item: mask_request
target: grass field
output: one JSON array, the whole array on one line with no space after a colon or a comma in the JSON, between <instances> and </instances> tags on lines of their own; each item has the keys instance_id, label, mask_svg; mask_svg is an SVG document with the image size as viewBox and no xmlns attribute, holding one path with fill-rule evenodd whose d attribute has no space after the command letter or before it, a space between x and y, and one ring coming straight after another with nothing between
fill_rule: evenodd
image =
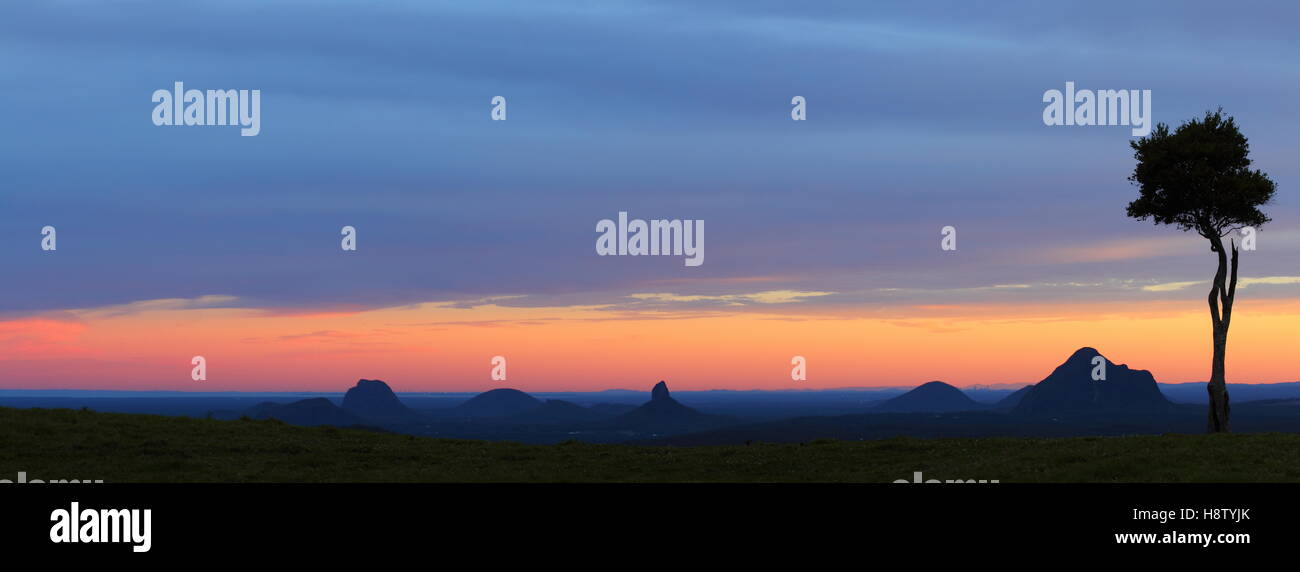
<instances>
[{"instance_id":1,"label":"grass field","mask_svg":"<svg viewBox=\"0 0 1300 572\"><path fill-rule=\"evenodd\" d=\"M19 470L30 478L100 480L107 482L869 482L890 482L922 471L926 478L996 480L1006 482L1229 482L1300 481L1300 434L1180 435L1041 439L1029 438L929 439L898 438L863 442L819 441L803 444L762 444L690 448L568 443L547 446L424 438L347 429L294 427L274 421L225 421L81 411L0 408L0 479L16 480Z\"/></svg>"}]
</instances>

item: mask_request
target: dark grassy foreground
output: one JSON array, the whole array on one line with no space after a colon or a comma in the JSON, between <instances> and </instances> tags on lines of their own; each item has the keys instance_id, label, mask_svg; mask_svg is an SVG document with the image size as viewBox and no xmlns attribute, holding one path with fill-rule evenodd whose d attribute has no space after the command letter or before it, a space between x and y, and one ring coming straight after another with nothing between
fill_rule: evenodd
<instances>
[{"instance_id":1,"label":"dark grassy foreground","mask_svg":"<svg viewBox=\"0 0 1300 572\"><path fill-rule=\"evenodd\" d=\"M677 481L743 482L889 482L922 470L928 479L995 479L1005 482L1175 482L1300 481L1300 434L1179 435L1045 439L1025 438L927 439L900 438L861 442L817 441L807 444L700 447L688 448L568 443L550 446L432 439L348 429L295 427L272 421L223 421L65 410L20 410L0 407L0 479L16 480L18 470L40 479L101 479L107 482L340 482L413 481L494 482L517 481L554 482L654 482Z\"/></svg>"}]
</instances>

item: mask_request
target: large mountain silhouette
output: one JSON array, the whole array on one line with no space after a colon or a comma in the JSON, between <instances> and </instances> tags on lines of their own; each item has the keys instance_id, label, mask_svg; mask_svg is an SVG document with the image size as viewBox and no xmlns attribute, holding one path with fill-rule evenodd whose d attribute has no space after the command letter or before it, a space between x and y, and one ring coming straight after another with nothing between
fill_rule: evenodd
<instances>
[{"instance_id":1,"label":"large mountain silhouette","mask_svg":"<svg viewBox=\"0 0 1300 572\"><path fill-rule=\"evenodd\" d=\"M386 383L380 380L360 379L357 384L346 392L342 402L342 409L350 413L366 419L384 423L406 423L418 421L420 416L404 405Z\"/></svg>"},{"instance_id":2,"label":"large mountain silhouette","mask_svg":"<svg viewBox=\"0 0 1300 572\"><path fill-rule=\"evenodd\" d=\"M484 392L453 408L448 412L451 416L465 418L497 418L517 415L536 408L542 405L541 401L526 393L515 389L501 388Z\"/></svg>"},{"instance_id":3,"label":"large mountain silhouette","mask_svg":"<svg viewBox=\"0 0 1300 572\"><path fill-rule=\"evenodd\" d=\"M1035 385L1023 396L1013 413L1025 415L1041 415L1079 413L1153 411L1167 411L1172 405L1160 391L1150 371L1132 369L1125 365L1116 365L1091 347L1084 347L1075 352L1046 378ZM1105 380L1092 380L1093 360L1100 355L1105 362Z\"/></svg>"},{"instance_id":4,"label":"large mountain silhouette","mask_svg":"<svg viewBox=\"0 0 1300 572\"><path fill-rule=\"evenodd\" d=\"M885 401L877 406L873 411L897 413L971 411L985 409L986 406L974 401L959 389L949 384L939 381L931 381L898 396Z\"/></svg>"},{"instance_id":5,"label":"large mountain silhouette","mask_svg":"<svg viewBox=\"0 0 1300 572\"><path fill-rule=\"evenodd\" d=\"M660 381L652 388L650 401L630 411L607 421L610 425L619 429L645 432L664 433L701 430L718 427L734 423L732 419L728 417L705 414L682 404L672 397L665 381Z\"/></svg>"},{"instance_id":6,"label":"large mountain silhouette","mask_svg":"<svg viewBox=\"0 0 1300 572\"><path fill-rule=\"evenodd\" d=\"M340 427L364 425L366 420L344 410L325 398L312 398L284 404L271 402L261 403L249 409L247 416L256 419L274 418L289 424L307 426L330 425Z\"/></svg>"}]
</instances>

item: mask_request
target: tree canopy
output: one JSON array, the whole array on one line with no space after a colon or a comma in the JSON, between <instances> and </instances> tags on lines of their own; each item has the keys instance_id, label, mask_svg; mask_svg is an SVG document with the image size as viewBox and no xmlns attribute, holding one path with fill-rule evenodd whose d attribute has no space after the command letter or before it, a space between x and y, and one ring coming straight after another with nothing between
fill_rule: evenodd
<instances>
[{"instance_id":1,"label":"tree canopy","mask_svg":"<svg viewBox=\"0 0 1300 572\"><path fill-rule=\"evenodd\" d=\"M1184 231L1193 230L1212 240L1245 226L1259 227L1271 219L1258 208L1272 200L1277 185L1261 170L1252 170L1247 139L1239 130L1233 118L1224 116L1220 109L1187 122L1171 132L1167 124L1159 123L1149 135L1130 142L1138 162L1129 180L1140 187L1140 196L1127 206L1127 215L1140 220L1152 219L1155 224L1172 224Z\"/></svg>"}]
</instances>

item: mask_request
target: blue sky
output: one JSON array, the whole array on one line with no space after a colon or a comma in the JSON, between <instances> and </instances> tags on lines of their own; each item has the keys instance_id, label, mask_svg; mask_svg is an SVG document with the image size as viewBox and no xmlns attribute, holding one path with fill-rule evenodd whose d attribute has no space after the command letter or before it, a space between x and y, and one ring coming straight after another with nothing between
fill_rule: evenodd
<instances>
[{"instance_id":1,"label":"blue sky","mask_svg":"<svg viewBox=\"0 0 1300 572\"><path fill-rule=\"evenodd\" d=\"M920 302L1203 299L1201 289L1157 287L1209 279L1213 262L1200 238L1126 219L1123 206L1136 195L1127 127L1049 127L1042 124L1042 93L1071 81L1085 89L1151 89L1155 120L1175 124L1220 106L1239 119L1257 162L1280 186L1259 250L1245 256L1243 276L1300 276L1299 169L1300 55L1300 7L1285 3L1177 3L1177 10L1145 3L814 3L813 7L772 2L196 2L140 2L8 2L0 7L0 101L6 122L0 145L0 255L10 278L0 283L8 314L38 313L166 298L228 297L217 303L273 308L381 307L513 295L502 304L709 307L762 291L831 292L798 303L867 307ZM595 223L621 211L635 217L704 219L708 224L706 264L687 269L678 258L601 258L594 255ZM150 123L150 94L179 80L196 89L261 89L262 134L241 138L234 127L167 128ZM59 228L58 257L38 251L39 229L48 224ZM1254 285L1253 297L1296 297L1300 284ZM357 226L360 257L338 251L339 227ZM959 252L939 252L939 228L958 227ZM790 121L789 100L797 94L808 98L808 122ZM508 97L509 121L489 121L489 99ZM680 296L630 299L646 291Z\"/></svg>"}]
</instances>

